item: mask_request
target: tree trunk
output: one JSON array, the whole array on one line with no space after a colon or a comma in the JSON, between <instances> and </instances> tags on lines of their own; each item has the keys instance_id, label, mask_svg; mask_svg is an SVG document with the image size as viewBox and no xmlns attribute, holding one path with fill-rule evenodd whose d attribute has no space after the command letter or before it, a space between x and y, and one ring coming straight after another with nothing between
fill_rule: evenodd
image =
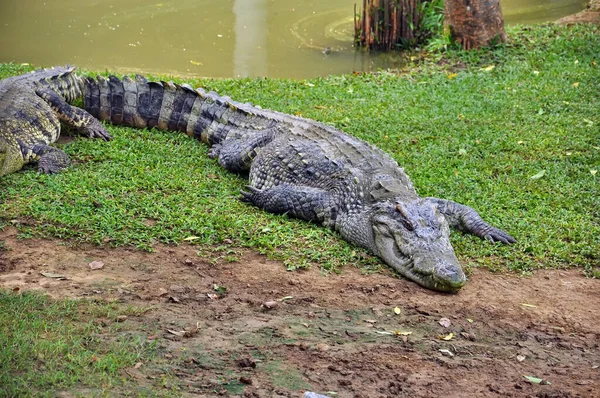
<instances>
[{"instance_id":1,"label":"tree trunk","mask_svg":"<svg viewBox=\"0 0 600 398\"><path fill-rule=\"evenodd\" d=\"M445 24L449 28L452 39L460 43L464 50L468 50L487 46L496 42L504 42L507 38L504 27L504 22L500 5L499 0L445 0L444 10Z\"/></svg>"}]
</instances>

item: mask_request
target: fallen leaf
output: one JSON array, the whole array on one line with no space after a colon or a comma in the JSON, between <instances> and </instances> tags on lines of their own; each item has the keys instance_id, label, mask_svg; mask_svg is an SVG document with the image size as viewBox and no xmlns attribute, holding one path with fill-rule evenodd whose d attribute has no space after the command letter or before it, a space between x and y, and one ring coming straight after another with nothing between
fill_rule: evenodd
<instances>
[{"instance_id":1,"label":"fallen leaf","mask_svg":"<svg viewBox=\"0 0 600 398\"><path fill-rule=\"evenodd\" d=\"M49 272L41 272L41 276L42 275L49 278L53 278L59 280L64 280L68 279L65 275Z\"/></svg>"},{"instance_id":2,"label":"fallen leaf","mask_svg":"<svg viewBox=\"0 0 600 398\"><path fill-rule=\"evenodd\" d=\"M190 62L192 65L199 66L203 65L203 63L202 62L190 60Z\"/></svg>"},{"instance_id":3,"label":"fallen leaf","mask_svg":"<svg viewBox=\"0 0 600 398\"><path fill-rule=\"evenodd\" d=\"M439 320L438 323L445 328L447 328L451 326L451 321L447 318L444 317Z\"/></svg>"},{"instance_id":4,"label":"fallen leaf","mask_svg":"<svg viewBox=\"0 0 600 398\"><path fill-rule=\"evenodd\" d=\"M443 340L448 341L452 340L454 337L454 333L450 333L446 335L439 335L438 337Z\"/></svg>"},{"instance_id":5,"label":"fallen leaf","mask_svg":"<svg viewBox=\"0 0 600 398\"><path fill-rule=\"evenodd\" d=\"M518 362L523 362L526 358L526 356L524 355L517 355L516 358Z\"/></svg>"},{"instance_id":6,"label":"fallen leaf","mask_svg":"<svg viewBox=\"0 0 600 398\"><path fill-rule=\"evenodd\" d=\"M541 178L545 175L546 171L545 170L541 170L541 171L534 175L529 178L532 180L536 180Z\"/></svg>"},{"instance_id":7,"label":"fallen leaf","mask_svg":"<svg viewBox=\"0 0 600 398\"><path fill-rule=\"evenodd\" d=\"M124 315L120 315L115 318L116 323L117 322L123 322L128 319L128 316Z\"/></svg>"},{"instance_id":8,"label":"fallen leaf","mask_svg":"<svg viewBox=\"0 0 600 398\"><path fill-rule=\"evenodd\" d=\"M191 241L195 240L200 239L200 237L194 236L190 236L185 238L182 240L187 241Z\"/></svg>"},{"instance_id":9,"label":"fallen leaf","mask_svg":"<svg viewBox=\"0 0 600 398\"><path fill-rule=\"evenodd\" d=\"M142 362L137 362L134 366L133 368L135 369L139 369L143 364Z\"/></svg>"},{"instance_id":10,"label":"fallen leaf","mask_svg":"<svg viewBox=\"0 0 600 398\"><path fill-rule=\"evenodd\" d=\"M534 70L533 73L535 75L539 75L540 72L536 70Z\"/></svg>"},{"instance_id":11,"label":"fallen leaf","mask_svg":"<svg viewBox=\"0 0 600 398\"><path fill-rule=\"evenodd\" d=\"M545 384L550 385L551 383L543 379L531 376L528 376L524 375L525 378L532 383L536 384L547 385Z\"/></svg>"},{"instance_id":12,"label":"fallen leaf","mask_svg":"<svg viewBox=\"0 0 600 398\"><path fill-rule=\"evenodd\" d=\"M383 335L393 335L394 333L389 332L385 331L374 331L377 333Z\"/></svg>"},{"instance_id":13,"label":"fallen leaf","mask_svg":"<svg viewBox=\"0 0 600 398\"><path fill-rule=\"evenodd\" d=\"M457 75L457 73L453 73L446 76L448 77L446 78L450 79L454 79Z\"/></svg>"},{"instance_id":14,"label":"fallen leaf","mask_svg":"<svg viewBox=\"0 0 600 398\"><path fill-rule=\"evenodd\" d=\"M397 336L407 336L412 334L414 332L410 331L402 331L394 330L394 334Z\"/></svg>"},{"instance_id":15,"label":"fallen leaf","mask_svg":"<svg viewBox=\"0 0 600 398\"><path fill-rule=\"evenodd\" d=\"M468 153L467 152L464 148L460 148L462 149L459 149L458 154L460 156L464 156Z\"/></svg>"},{"instance_id":16,"label":"fallen leaf","mask_svg":"<svg viewBox=\"0 0 600 398\"><path fill-rule=\"evenodd\" d=\"M373 324L377 323L377 320L368 319L366 320L363 321L371 324Z\"/></svg>"},{"instance_id":17,"label":"fallen leaf","mask_svg":"<svg viewBox=\"0 0 600 398\"><path fill-rule=\"evenodd\" d=\"M394 307L393 311L394 311L395 314L399 315L401 313L401 309L398 307Z\"/></svg>"},{"instance_id":18,"label":"fallen leaf","mask_svg":"<svg viewBox=\"0 0 600 398\"><path fill-rule=\"evenodd\" d=\"M455 356L450 350L446 349L440 349L439 351L443 354L444 354L450 357L454 357Z\"/></svg>"},{"instance_id":19,"label":"fallen leaf","mask_svg":"<svg viewBox=\"0 0 600 398\"><path fill-rule=\"evenodd\" d=\"M180 299L174 296L170 296L172 297L169 297L169 300L175 303L180 303Z\"/></svg>"},{"instance_id":20,"label":"fallen leaf","mask_svg":"<svg viewBox=\"0 0 600 398\"><path fill-rule=\"evenodd\" d=\"M520 305L525 307L536 308L536 305L524 303L521 303Z\"/></svg>"},{"instance_id":21,"label":"fallen leaf","mask_svg":"<svg viewBox=\"0 0 600 398\"><path fill-rule=\"evenodd\" d=\"M186 332L184 331L186 330L178 331L167 329L167 333L168 332L171 334L181 337L185 336Z\"/></svg>"},{"instance_id":22,"label":"fallen leaf","mask_svg":"<svg viewBox=\"0 0 600 398\"><path fill-rule=\"evenodd\" d=\"M591 175L594 176L597 174L597 170L595 169L591 169L590 172Z\"/></svg>"},{"instance_id":23,"label":"fallen leaf","mask_svg":"<svg viewBox=\"0 0 600 398\"><path fill-rule=\"evenodd\" d=\"M279 301L284 301L293 299L293 296L286 296L280 299L277 300Z\"/></svg>"},{"instance_id":24,"label":"fallen leaf","mask_svg":"<svg viewBox=\"0 0 600 398\"><path fill-rule=\"evenodd\" d=\"M495 65L490 65L484 68L482 68L479 70L490 72L488 71L492 71L495 67Z\"/></svg>"},{"instance_id":25,"label":"fallen leaf","mask_svg":"<svg viewBox=\"0 0 600 398\"><path fill-rule=\"evenodd\" d=\"M101 269L104 267L104 263L101 261L94 261L90 263L89 262L89 266L91 270L96 270Z\"/></svg>"},{"instance_id":26,"label":"fallen leaf","mask_svg":"<svg viewBox=\"0 0 600 398\"><path fill-rule=\"evenodd\" d=\"M307 323L301 323L304 327L309 328L310 328L310 325Z\"/></svg>"},{"instance_id":27,"label":"fallen leaf","mask_svg":"<svg viewBox=\"0 0 600 398\"><path fill-rule=\"evenodd\" d=\"M575 88L577 88L578 87L580 83L578 82L574 82L572 86Z\"/></svg>"},{"instance_id":28,"label":"fallen leaf","mask_svg":"<svg viewBox=\"0 0 600 398\"><path fill-rule=\"evenodd\" d=\"M467 318L467 322L472 323L474 322L473 319Z\"/></svg>"}]
</instances>

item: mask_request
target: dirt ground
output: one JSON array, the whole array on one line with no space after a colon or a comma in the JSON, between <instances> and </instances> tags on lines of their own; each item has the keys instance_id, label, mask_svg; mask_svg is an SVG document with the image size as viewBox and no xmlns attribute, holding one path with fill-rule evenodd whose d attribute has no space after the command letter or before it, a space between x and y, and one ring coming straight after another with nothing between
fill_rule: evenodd
<instances>
[{"instance_id":1,"label":"dirt ground","mask_svg":"<svg viewBox=\"0 0 600 398\"><path fill-rule=\"evenodd\" d=\"M579 23L600 23L600 0L590 0L587 8L577 14L573 14L565 17L558 20L557 23L562 24L567 24L569 25Z\"/></svg>"},{"instance_id":2,"label":"dirt ground","mask_svg":"<svg viewBox=\"0 0 600 398\"><path fill-rule=\"evenodd\" d=\"M198 256L198 246L157 246L154 254L125 248L72 247L59 240L18 240L16 229L6 228L0 235L9 249L0 251L0 287L18 290L40 290L54 297L99 298L150 308L142 315L122 319L123 333L139 334L158 343L159 359L126 370L123 374L142 389L177 389L185 396L299 397L305 389L340 397L600 397L600 280L587 279L577 270L538 271L531 277L492 273L477 268L462 291L454 295L435 293L387 272L365 275L354 267L346 267L341 274L324 275L315 267L307 271L287 272L283 264L234 246L208 257ZM41 275L44 271L66 276L65 281ZM104 267L91 271L90 262L101 261ZM523 376L531 376L544 380L538 385ZM106 326L118 320L106 319Z\"/></svg>"}]
</instances>

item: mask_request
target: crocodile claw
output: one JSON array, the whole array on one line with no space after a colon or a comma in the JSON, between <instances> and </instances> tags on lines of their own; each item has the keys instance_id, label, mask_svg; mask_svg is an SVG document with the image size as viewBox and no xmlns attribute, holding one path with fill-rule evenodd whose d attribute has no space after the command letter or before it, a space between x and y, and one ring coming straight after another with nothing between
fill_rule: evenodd
<instances>
[{"instance_id":1,"label":"crocodile claw","mask_svg":"<svg viewBox=\"0 0 600 398\"><path fill-rule=\"evenodd\" d=\"M262 192L262 190L256 188L248 185L244 188L251 192L245 192L247 191L240 190L241 195L243 195L239 198L244 202L249 203L253 203L256 195Z\"/></svg>"},{"instance_id":2,"label":"crocodile claw","mask_svg":"<svg viewBox=\"0 0 600 398\"><path fill-rule=\"evenodd\" d=\"M96 121L95 122L83 128L84 133L90 138L99 138L109 142L112 138L108 132L100 122Z\"/></svg>"},{"instance_id":3,"label":"crocodile claw","mask_svg":"<svg viewBox=\"0 0 600 398\"><path fill-rule=\"evenodd\" d=\"M505 244L509 244L516 243L516 239L504 231L490 226L490 230L486 231L482 238L492 242L500 242Z\"/></svg>"}]
</instances>

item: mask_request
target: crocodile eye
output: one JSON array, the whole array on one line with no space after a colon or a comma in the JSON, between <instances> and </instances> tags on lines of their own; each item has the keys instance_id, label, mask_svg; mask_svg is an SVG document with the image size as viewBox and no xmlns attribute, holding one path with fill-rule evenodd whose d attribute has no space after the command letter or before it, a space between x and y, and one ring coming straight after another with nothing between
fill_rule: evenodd
<instances>
[{"instance_id":1,"label":"crocodile eye","mask_svg":"<svg viewBox=\"0 0 600 398\"><path fill-rule=\"evenodd\" d=\"M409 231L414 231L415 228L413 223L410 220L403 218L400 220L403 226Z\"/></svg>"}]
</instances>

